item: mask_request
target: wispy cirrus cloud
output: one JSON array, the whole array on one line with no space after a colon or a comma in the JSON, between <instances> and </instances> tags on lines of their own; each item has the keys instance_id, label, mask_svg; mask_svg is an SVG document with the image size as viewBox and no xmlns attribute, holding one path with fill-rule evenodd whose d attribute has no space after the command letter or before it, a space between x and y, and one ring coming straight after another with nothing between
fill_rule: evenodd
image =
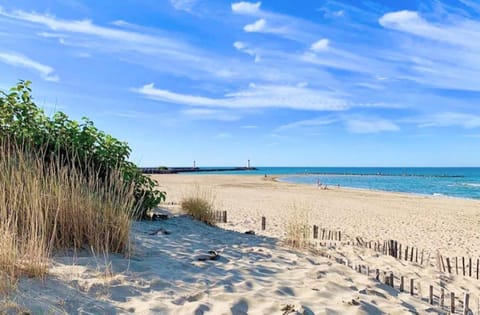
<instances>
[{"instance_id":1,"label":"wispy cirrus cloud","mask_svg":"<svg viewBox=\"0 0 480 315\"><path fill-rule=\"evenodd\" d=\"M56 82L59 81L59 77L55 74L55 70L51 67L34 60L21 54L15 53L0 52L0 62L8 64L12 66L24 68L37 72L44 80Z\"/></svg>"},{"instance_id":2,"label":"wispy cirrus cloud","mask_svg":"<svg viewBox=\"0 0 480 315\"><path fill-rule=\"evenodd\" d=\"M372 117L367 118L345 118L344 123L346 128L349 132L359 134L364 134L386 132L390 132L399 131L400 127L395 123L390 120Z\"/></svg>"},{"instance_id":3,"label":"wispy cirrus cloud","mask_svg":"<svg viewBox=\"0 0 480 315\"><path fill-rule=\"evenodd\" d=\"M463 128L468 129L480 128L480 115L472 114L468 113L450 112L441 112L439 113L435 113L427 116L411 119L410 122L418 124L419 127L459 127Z\"/></svg>"},{"instance_id":4,"label":"wispy cirrus cloud","mask_svg":"<svg viewBox=\"0 0 480 315\"><path fill-rule=\"evenodd\" d=\"M454 13L446 13L447 17L439 21L428 21L420 12L404 10L386 13L379 20L379 24L385 28L399 33L390 35L397 39L397 51L386 52L385 56L390 62L400 64L407 70L402 76L406 79L415 81L423 85L441 88L452 89L480 91L480 81L476 79L480 76L480 21ZM410 36L406 40L405 36Z\"/></svg>"},{"instance_id":5,"label":"wispy cirrus cloud","mask_svg":"<svg viewBox=\"0 0 480 315\"><path fill-rule=\"evenodd\" d=\"M170 4L177 10L183 10L181 11L191 12L195 5L197 1L198 0L169 0Z\"/></svg>"},{"instance_id":6,"label":"wispy cirrus cloud","mask_svg":"<svg viewBox=\"0 0 480 315\"><path fill-rule=\"evenodd\" d=\"M152 84L148 84L140 88L134 89L134 91L145 97L159 101L192 106L209 107L218 107L243 109L248 108L285 108L301 110L330 111L335 111L344 110L348 108L347 102L328 91L322 91L310 89L305 87L291 86L274 86L270 85L258 86L252 86L248 89L226 94L221 97L216 98L177 93L162 89L157 88Z\"/></svg>"},{"instance_id":7,"label":"wispy cirrus cloud","mask_svg":"<svg viewBox=\"0 0 480 315\"><path fill-rule=\"evenodd\" d=\"M310 119L297 121L279 126L274 130L278 131L282 131L301 128L308 127L316 127L330 125L336 122L338 122L338 118L317 118L313 119Z\"/></svg>"}]
</instances>

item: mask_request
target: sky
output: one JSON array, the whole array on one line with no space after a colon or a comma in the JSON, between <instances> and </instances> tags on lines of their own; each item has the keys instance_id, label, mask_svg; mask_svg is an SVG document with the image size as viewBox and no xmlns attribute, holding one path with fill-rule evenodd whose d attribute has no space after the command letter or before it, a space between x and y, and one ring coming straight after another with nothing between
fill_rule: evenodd
<instances>
[{"instance_id":1,"label":"sky","mask_svg":"<svg viewBox=\"0 0 480 315\"><path fill-rule=\"evenodd\" d=\"M78 0L8 1L0 0L0 89L7 90L20 79L31 80L35 102L50 115L59 110L76 119L86 116L93 120L98 128L128 143L132 149L131 160L142 166L190 166L195 159L197 166L244 166L249 158L253 166L480 166L480 0L410 1L315 1L269 0L254 2L211 0L163 0L82 1Z\"/></svg>"}]
</instances>

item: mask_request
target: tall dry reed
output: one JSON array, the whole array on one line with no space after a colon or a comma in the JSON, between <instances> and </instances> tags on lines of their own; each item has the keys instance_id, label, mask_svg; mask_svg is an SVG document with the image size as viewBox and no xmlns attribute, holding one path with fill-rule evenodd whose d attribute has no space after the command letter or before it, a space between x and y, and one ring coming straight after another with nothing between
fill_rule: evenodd
<instances>
[{"instance_id":1,"label":"tall dry reed","mask_svg":"<svg viewBox=\"0 0 480 315\"><path fill-rule=\"evenodd\" d=\"M287 221L285 226L286 236L286 243L287 245L297 249L308 247L310 235L309 219L310 211L308 207L296 205L293 205L291 215Z\"/></svg>"},{"instance_id":2,"label":"tall dry reed","mask_svg":"<svg viewBox=\"0 0 480 315\"><path fill-rule=\"evenodd\" d=\"M54 251L60 249L92 249L98 252L126 253L128 250L131 215L136 205L132 187L125 184L119 173L114 172L104 181L90 169L88 177L82 171L68 163L62 163L57 159L50 159L49 163L42 152L33 152L26 146L16 145L0 138L0 271L12 278L16 278L20 275L41 276L47 272L49 258Z\"/></svg>"},{"instance_id":3,"label":"tall dry reed","mask_svg":"<svg viewBox=\"0 0 480 315\"><path fill-rule=\"evenodd\" d=\"M215 197L214 193L211 190L204 187L201 187L196 183L189 192L184 192L184 196L180 203L182 210L187 214L191 216L195 219L203 222L210 225L215 225L214 209Z\"/></svg>"}]
</instances>

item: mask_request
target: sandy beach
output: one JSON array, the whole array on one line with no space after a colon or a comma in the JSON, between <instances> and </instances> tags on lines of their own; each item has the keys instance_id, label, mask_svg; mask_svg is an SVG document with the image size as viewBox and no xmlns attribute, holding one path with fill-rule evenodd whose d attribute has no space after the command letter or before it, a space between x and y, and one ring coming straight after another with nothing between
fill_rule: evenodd
<instances>
[{"instance_id":1,"label":"sandy beach","mask_svg":"<svg viewBox=\"0 0 480 315\"><path fill-rule=\"evenodd\" d=\"M259 176L203 175L155 175L161 189L167 192L167 203L159 210L171 217L167 220L133 223L131 232L132 252L131 257L76 254L74 260L68 255L56 255L46 280L23 279L17 284L18 290L8 296L8 300L28 309L32 314L129 314L427 314L447 314L450 306L450 292L455 292L456 313L463 313L462 300L466 291L470 294L469 310L477 315L480 281L473 277L439 272L435 259L437 249L442 255L478 258L480 247L478 228L480 216L480 201L378 192L332 187L326 190L313 186L290 184ZM296 211L308 212L310 224L342 232L342 242L321 246L312 238L310 249L294 250L284 245L285 227ZM215 198L215 209L228 212L228 222L211 227L182 215L177 203L196 189L208 190ZM354 240L358 235L366 240L397 240L403 244L420 248L429 253L423 264L393 258L373 250L345 243ZM220 256L218 260L202 262L197 259L214 249ZM394 289L386 284L384 276L394 273ZM405 292L399 292L400 276L405 277ZM429 303L429 285L433 285L434 304ZM414 296L409 295L409 279L414 279ZM440 306L440 287L445 290L444 307ZM261 216L266 216L266 230L261 230ZM256 235L243 234L248 230L256 231ZM375 280L377 268L380 272L379 281Z\"/></svg>"}]
</instances>

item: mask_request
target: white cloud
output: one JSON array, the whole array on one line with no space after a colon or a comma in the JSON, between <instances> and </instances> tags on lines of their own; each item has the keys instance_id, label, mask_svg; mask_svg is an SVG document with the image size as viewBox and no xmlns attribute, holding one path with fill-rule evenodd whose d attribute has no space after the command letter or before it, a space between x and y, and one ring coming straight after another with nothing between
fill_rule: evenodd
<instances>
[{"instance_id":1,"label":"white cloud","mask_svg":"<svg viewBox=\"0 0 480 315\"><path fill-rule=\"evenodd\" d=\"M236 13L243 14L254 14L258 12L260 8L261 4L261 2L252 3L250 2L245 2L241 1L243 2L232 3L231 6L232 11Z\"/></svg>"},{"instance_id":2,"label":"white cloud","mask_svg":"<svg viewBox=\"0 0 480 315\"><path fill-rule=\"evenodd\" d=\"M276 128L276 131L281 131L285 130L301 128L306 127L313 127L329 125L338 121L338 119L330 118L317 118L315 119L311 119L298 121L283 125Z\"/></svg>"},{"instance_id":3,"label":"white cloud","mask_svg":"<svg viewBox=\"0 0 480 315\"><path fill-rule=\"evenodd\" d=\"M247 32L260 32L266 29L266 20L264 19L260 19L255 22L254 23L245 25L243 29Z\"/></svg>"},{"instance_id":4,"label":"white cloud","mask_svg":"<svg viewBox=\"0 0 480 315\"><path fill-rule=\"evenodd\" d=\"M227 94L219 98L214 98L177 93L162 89L155 88L153 84L149 84L134 90L134 91L148 98L170 103L192 106L234 108L240 109L245 108L285 108L301 110L334 111L344 110L348 109L347 102L340 98L330 92L314 89L303 88L294 86L259 85L237 92Z\"/></svg>"},{"instance_id":5,"label":"white cloud","mask_svg":"<svg viewBox=\"0 0 480 315\"><path fill-rule=\"evenodd\" d=\"M255 62L259 62L261 57L260 58L260 54L255 50L249 47L246 43L238 41L235 41L233 45L236 49L242 52L254 57L255 58L254 60Z\"/></svg>"},{"instance_id":6,"label":"white cloud","mask_svg":"<svg viewBox=\"0 0 480 315\"><path fill-rule=\"evenodd\" d=\"M49 81L57 82L60 78L54 74L54 69L51 67L40 63L25 56L19 54L15 54L3 52L0 52L0 62L2 62L13 66L20 67L36 71L44 80Z\"/></svg>"},{"instance_id":7,"label":"white cloud","mask_svg":"<svg viewBox=\"0 0 480 315\"><path fill-rule=\"evenodd\" d=\"M412 121L418 123L420 127L449 127L458 126L467 129L480 128L480 115L467 114L463 113L453 112L444 112L440 113L433 114L429 116L414 120Z\"/></svg>"},{"instance_id":8,"label":"white cloud","mask_svg":"<svg viewBox=\"0 0 480 315\"><path fill-rule=\"evenodd\" d=\"M329 46L329 40L325 38L324 38L317 41L311 45L310 50L314 51L315 52L320 52L328 50Z\"/></svg>"},{"instance_id":9,"label":"white cloud","mask_svg":"<svg viewBox=\"0 0 480 315\"><path fill-rule=\"evenodd\" d=\"M256 129L259 127L255 125L245 125L240 128L247 129Z\"/></svg>"},{"instance_id":10,"label":"white cloud","mask_svg":"<svg viewBox=\"0 0 480 315\"><path fill-rule=\"evenodd\" d=\"M404 11L391 12L384 15L378 21L383 27L412 34L421 37L426 38L440 42L445 42L454 45L459 45L467 47L480 49L480 22L458 17L452 18L453 22L449 22L442 24L437 24L431 23L424 19L418 12L403 10Z\"/></svg>"},{"instance_id":11,"label":"white cloud","mask_svg":"<svg viewBox=\"0 0 480 315\"><path fill-rule=\"evenodd\" d=\"M232 135L231 134L226 132L221 132L223 133L220 133L214 136L216 137L213 138L218 139L227 139L232 137Z\"/></svg>"},{"instance_id":12,"label":"white cloud","mask_svg":"<svg viewBox=\"0 0 480 315\"><path fill-rule=\"evenodd\" d=\"M146 34L115 28L100 26L95 24L90 20L63 20L50 15L45 15L20 11L7 12L0 8L0 15L15 19L37 24L43 25L54 31L80 34L93 36L105 39L118 41L124 43L130 43L129 48L136 47L137 50L144 51L150 47L154 46L173 49L177 49L186 48L180 42L166 37L153 36ZM42 36L55 36L50 33L42 32ZM56 36L61 37L58 33Z\"/></svg>"},{"instance_id":13,"label":"white cloud","mask_svg":"<svg viewBox=\"0 0 480 315\"><path fill-rule=\"evenodd\" d=\"M196 3L198 1L196 0L169 0L171 5L177 10L182 10L190 13Z\"/></svg>"},{"instance_id":14,"label":"white cloud","mask_svg":"<svg viewBox=\"0 0 480 315\"><path fill-rule=\"evenodd\" d=\"M387 131L397 131L401 129L394 123L388 120L382 119L376 119L372 118L368 119L361 119L349 118L344 120L347 130L353 133L365 134L370 133L377 133Z\"/></svg>"}]
</instances>

